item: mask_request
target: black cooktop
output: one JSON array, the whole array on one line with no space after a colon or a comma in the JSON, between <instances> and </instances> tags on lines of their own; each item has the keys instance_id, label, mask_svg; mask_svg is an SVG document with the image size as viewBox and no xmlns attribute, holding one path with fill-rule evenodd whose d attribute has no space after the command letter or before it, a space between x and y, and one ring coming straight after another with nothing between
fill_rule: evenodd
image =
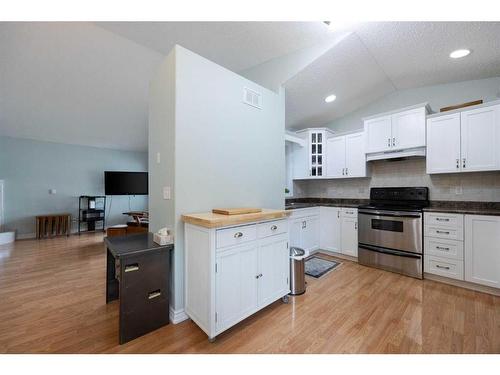
<instances>
[{"instance_id":1,"label":"black cooktop","mask_svg":"<svg viewBox=\"0 0 500 375\"><path fill-rule=\"evenodd\" d=\"M429 205L429 192L427 187L388 187L384 188L370 188L370 204L358 207L364 209L393 210L404 211L410 211L421 210Z\"/></svg>"}]
</instances>

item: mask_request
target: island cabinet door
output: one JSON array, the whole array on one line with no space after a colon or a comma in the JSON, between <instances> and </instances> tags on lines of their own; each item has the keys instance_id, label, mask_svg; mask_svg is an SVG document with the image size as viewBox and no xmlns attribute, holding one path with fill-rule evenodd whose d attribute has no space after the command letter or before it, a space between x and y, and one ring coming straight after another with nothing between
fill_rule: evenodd
<instances>
[{"instance_id":1,"label":"island cabinet door","mask_svg":"<svg viewBox=\"0 0 500 375\"><path fill-rule=\"evenodd\" d=\"M226 250L217 254L216 263L216 330L219 331L229 327L256 311L258 304L258 277L258 265L257 261L258 253L258 248L256 244L240 246Z\"/></svg>"},{"instance_id":2,"label":"island cabinet door","mask_svg":"<svg viewBox=\"0 0 500 375\"><path fill-rule=\"evenodd\" d=\"M258 259L259 269L258 276L258 301L259 309L275 301L285 295L289 293L289 260L288 237L286 236L275 236L262 240L259 250Z\"/></svg>"}]
</instances>

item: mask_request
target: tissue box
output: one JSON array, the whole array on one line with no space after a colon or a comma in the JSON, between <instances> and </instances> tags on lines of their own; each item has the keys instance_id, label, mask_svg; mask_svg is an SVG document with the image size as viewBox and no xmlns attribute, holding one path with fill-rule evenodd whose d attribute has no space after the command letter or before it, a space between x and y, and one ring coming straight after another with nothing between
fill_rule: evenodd
<instances>
[{"instance_id":1,"label":"tissue box","mask_svg":"<svg viewBox=\"0 0 500 375\"><path fill-rule=\"evenodd\" d=\"M173 235L161 235L157 233L154 233L153 240L156 243L163 246L173 242Z\"/></svg>"}]
</instances>

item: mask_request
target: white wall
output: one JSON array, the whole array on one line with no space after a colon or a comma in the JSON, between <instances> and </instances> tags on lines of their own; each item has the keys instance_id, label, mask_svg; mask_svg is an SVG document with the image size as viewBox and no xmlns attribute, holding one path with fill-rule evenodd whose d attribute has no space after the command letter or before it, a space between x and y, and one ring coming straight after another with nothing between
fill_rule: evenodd
<instances>
[{"instance_id":1,"label":"white wall","mask_svg":"<svg viewBox=\"0 0 500 375\"><path fill-rule=\"evenodd\" d=\"M184 279L183 224L180 219L181 214L208 211L215 207L251 206L283 209L285 178L284 139L285 110L284 93L277 94L177 45L167 58L151 85L150 129L150 201L151 225L153 229L175 222L174 283L173 309L182 309L184 304ZM263 109L258 109L242 103L244 86L261 93L263 97ZM163 181L174 186L172 193L173 203L165 204L160 195ZM169 156L162 154L162 164L155 166L156 152L161 149ZM175 161L172 169L171 160Z\"/></svg>"},{"instance_id":2,"label":"white wall","mask_svg":"<svg viewBox=\"0 0 500 375\"><path fill-rule=\"evenodd\" d=\"M439 112L439 109L443 107L475 100L482 99L485 101L497 100L500 96L500 77L486 79L467 81L409 89L405 90L399 90L380 99L339 119L333 121L325 125L335 131L343 132L355 130L363 128L362 118L380 113L424 102L428 102L434 112Z\"/></svg>"}]
</instances>

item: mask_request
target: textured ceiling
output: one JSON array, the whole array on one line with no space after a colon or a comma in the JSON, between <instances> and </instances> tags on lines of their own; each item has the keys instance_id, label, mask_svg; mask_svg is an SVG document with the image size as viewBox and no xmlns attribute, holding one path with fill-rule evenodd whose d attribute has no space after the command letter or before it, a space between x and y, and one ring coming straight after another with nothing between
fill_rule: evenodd
<instances>
[{"instance_id":1,"label":"textured ceiling","mask_svg":"<svg viewBox=\"0 0 500 375\"><path fill-rule=\"evenodd\" d=\"M331 33L322 22L101 22L96 24L145 46L149 47L165 55L177 44L191 50L216 63L236 72L240 71L296 50L316 44L331 37Z\"/></svg>"},{"instance_id":2,"label":"textured ceiling","mask_svg":"<svg viewBox=\"0 0 500 375\"><path fill-rule=\"evenodd\" d=\"M329 53L322 56L286 84L287 92L287 128L301 128L309 126L323 125L362 107L394 90L491 77L500 75L500 22L379 22L359 24L354 29L354 34L337 45ZM472 54L465 58L454 60L449 58L449 53L458 48L467 48L472 50ZM335 102L327 104L322 100L329 93L334 93L338 96Z\"/></svg>"},{"instance_id":3,"label":"textured ceiling","mask_svg":"<svg viewBox=\"0 0 500 375\"><path fill-rule=\"evenodd\" d=\"M154 71L163 57L174 44L179 44L234 71L238 72L330 40L335 37L321 22L211 22L107 23L0 23L0 135L131 150L147 150L148 85ZM395 90L496 76L500 76L500 23L384 22L358 24L351 34L286 82L287 96L286 120L289 128L320 126L362 107ZM469 48L474 52L464 59L452 60L447 55L456 48ZM326 105L323 98L330 93L338 95L335 102Z\"/></svg>"}]
</instances>

